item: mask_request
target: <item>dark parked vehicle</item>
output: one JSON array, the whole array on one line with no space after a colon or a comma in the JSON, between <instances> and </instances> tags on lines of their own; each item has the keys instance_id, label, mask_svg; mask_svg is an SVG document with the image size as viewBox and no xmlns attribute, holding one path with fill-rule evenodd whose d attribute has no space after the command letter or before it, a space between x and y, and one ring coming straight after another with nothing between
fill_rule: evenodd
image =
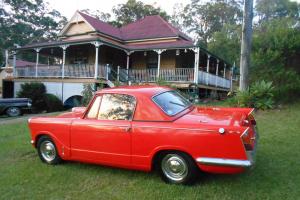
<instances>
[{"instance_id":1,"label":"dark parked vehicle","mask_svg":"<svg viewBox=\"0 0 300 200\"><path fill-rule=\"evenodd\" d=\"M31 110L32 100L27 98L3 98L5 99L0 99L0 114L6 114L11 117L19 116L20 115L26 110Z\"/></svg>"}]
</instances>

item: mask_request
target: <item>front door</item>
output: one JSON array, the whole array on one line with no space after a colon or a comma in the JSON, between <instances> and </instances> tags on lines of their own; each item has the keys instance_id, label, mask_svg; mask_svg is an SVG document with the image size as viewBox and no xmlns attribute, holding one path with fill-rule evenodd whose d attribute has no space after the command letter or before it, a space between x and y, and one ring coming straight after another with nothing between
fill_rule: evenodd
<instances>
[{"instance_id":1,"label":"front door","mask_svg":"<svg viewBox=\"0 0 300 200\"><path fill-rule=\"evenodd\" d=\"M105 94L100 96L96 96L89 111L83 119L77 119L73 121L71 129L71 155L73 159L91 161L111 165L127 166L130 165L131 151L131 121L135 105L135 100L133 96L118 94Z\"/></svg>"}]
</instances>

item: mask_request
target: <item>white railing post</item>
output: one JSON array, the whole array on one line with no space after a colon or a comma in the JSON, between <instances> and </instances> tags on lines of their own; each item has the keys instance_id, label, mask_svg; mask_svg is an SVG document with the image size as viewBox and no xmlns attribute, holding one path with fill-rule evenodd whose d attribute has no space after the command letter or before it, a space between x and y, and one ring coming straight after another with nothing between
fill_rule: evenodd
<instances>
[{"instance_id":1,"label":"white railing post","mask_svg":"<svg viewBox=\"0 0 300 200\"><path fill-rule=\"evenodd\" d=\"M157 75L157 79L159 79L160 75L160 69L161 55L162 52L166 51L166 49L157 49L159 50L155 50L153 51L157 52L158 56L158 60Z\"/></svg>"},{"instance_id":2,"label":"white railing post","mask_svg":"<svg viewBox=\"0 0 300 200\"><path fill-rule=\"evenodd\" d=\"M99 74L99 58L97 57L99 57L98 53L99 55L99 48L102 44L103 46L103 43L96 41L92 43L95 47L95 66L94 79L97 79Z\"/></svg>"},{"instance_id":3,"label":"white railing post","mask_svg":"<svg viewBox=\"0 0 300 200\"><path fill-rule=\"evenodd\" d=\"M207 54L207 71L206 82L208 86L209 80L209 70L210 60L210 56L211 55Z\"/></svg>"},{"instance_id":4,"label":"white railing post","mask_svg":"<svg viewBox=\"0 0 300 200\"><path fill-rule=\"evenodd\" d=\"M36 51L36 59L35 72L35 76L37 79L38 75L38 71L39 57L39 53L41 49L42 48L37 48L33 49Z\"/></svg>"},{"instance_id":5,"label":"white railing post","mask_svg":"<svg viewBox=\"0 0 300 200\"><path fill-rule=\"evenodd\" d=\"M66 53L66 49L67 49L69 45L61 45L63 46L59 46L62 48L63 52L62 68L61 71L62 69L61 75L63 79L65 76L65 63Z\"/></svg>"}]
</instances>

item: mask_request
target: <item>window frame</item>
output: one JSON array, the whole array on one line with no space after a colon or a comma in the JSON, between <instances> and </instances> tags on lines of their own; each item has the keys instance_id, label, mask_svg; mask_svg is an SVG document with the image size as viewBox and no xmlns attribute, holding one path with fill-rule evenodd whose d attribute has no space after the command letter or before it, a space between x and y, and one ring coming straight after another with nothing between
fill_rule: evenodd
<instances>
[{"instance_id":1,"label":"window frame","mask_svg":"<svg viewBox=\"0 0 300 200\"><path fill-rule=\"evenodd\" d=\"M194 105L191 102L190 105L185 108L182 110L176 113L171 115L165 112L163 108L154 100L155 97L160 95L164 93L170 92L174 92L174 91L180 96L185 99L186 99L185 97L180 94L177 90L167 90L169 91L164 91L157 94L153 95L151 99L152 101L153 102L154 102L159 109L163 111L163 113L170 117L176 116L177 115L181 113L186 110L192 106ZM189 102L188 99L187 101Z\"/></svg>"}]
</instances>

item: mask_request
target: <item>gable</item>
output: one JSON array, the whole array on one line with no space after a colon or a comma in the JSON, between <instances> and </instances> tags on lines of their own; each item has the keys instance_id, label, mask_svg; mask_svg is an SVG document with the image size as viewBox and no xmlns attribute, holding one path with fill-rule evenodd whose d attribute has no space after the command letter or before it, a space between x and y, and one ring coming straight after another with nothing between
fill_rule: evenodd
<instances>
[{"instance_id":1,"label":"gable","mask_svg":"<svg viewBox=\"0 0 300 200\"><path fill-rule=\"evenodd\" d=\"M66 31L65 30L64 36L74 35L83 34L94 31L89 25L84 22L78 22L80 23L76 23L70 24L70 25Z\"/></svg>"},{"instance_id":2,"label":"gable","mask_svg":"<svg viewBox=\"0 0 300 200\"><path fill-rule=\"evenodd\" d=\"M95 29L78 13L80 12L76 12L72 17L68 23L67 23L59 34L59 36L63 37L64 36L79 34L84 34L88 32L95 31Z\"/></svg>"}]
</instances>

